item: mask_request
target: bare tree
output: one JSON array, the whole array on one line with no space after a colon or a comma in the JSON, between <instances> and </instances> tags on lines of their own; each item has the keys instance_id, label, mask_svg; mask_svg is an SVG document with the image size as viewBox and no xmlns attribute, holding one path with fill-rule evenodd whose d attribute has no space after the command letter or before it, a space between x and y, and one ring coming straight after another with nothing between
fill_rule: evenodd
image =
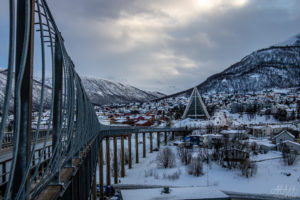
<instances>
[{"instance_id":1,"label":"bare tree","mask_svg":"<svg viewBox=\"0 0 300 200\"><path fill-rule=\"evenodd\" d=\"M256 142L252 142L250 147L253 152L256 153L258 152L259 148L258 144Z\"/></svg>"},{"instance_id":2,"label":"bare tree","mask_svg":"<svg viewBox=\"0 0 300 200\"><path fill-rule=\"evenodd\" d=\"M156 159L158 166L164 168L171 168L176 166L176 157L173 151L168 147L167 147L163 149L159 151L159 152Z\"/></svg>"},{"instance_id":3,"label":"bare tree","mask_svg":"<svg viewBox=\"0 0 300 200\"><path fill-rule=\"evenodd\" d=\"M187 165L191 162L192 156L192 154L190 150L184 147L179 147L178 150L178 154L182 163L185 165Z\"/></svg>"},{"instance_id":4,"label":"bare tree","mask_svg":"<svg viewBox=\"0 0 300 200\"><path fill-rule=\"evenodd\" d=\"M128 164L129 162L129 150L126 148L125 147L124 154L124 158L125 164ZM130 159L133 160L133 158Z\"/></svg>"},{"instance_id":5,"label":"bare tree","mask_svg":"<svg viewBox=\"0 0 300 200\"><path fill-rule=\"evenodd\" d=\"M252 176L256 174L257 170L257 164L255 162L251 162L250 159L248 159L244 160L244 161L240 163L240 169L242 173L243 176L247 177L247 178Z\"/></svg>"},{"instance_id":6,"label":"bare tree","mask_svg":"<svg viewBox=\"0 0 300 200\"><path fill-rule=\"evenodd\" d=\"M286 144L283 144L282 151L282 155L284 163L288 165L293 165L297 157L297 153L289 148Z\"/></svg>"},{"instance_id":7,"label":"bare tree","mask_svg":"<svg viewBox=\"0 0 300 200\"><path fill-rule=\"evenodd\" d=\"M208 123L206 126L207 133L213 133L214 126L213 123Z\"/></svg>"},{"instance_id":8,"label":"bare tree","mask_svg":"<svg viewBox=\"0 0 300 200\"><path fill-rule=\"evenodd\" d=\"M199 153L196 157L192 158L191 162L190 163L187 167L187 170L190 175L199 176L203 175L203 166L202 159L200 154Z\"/></svg>"}]
</instances>

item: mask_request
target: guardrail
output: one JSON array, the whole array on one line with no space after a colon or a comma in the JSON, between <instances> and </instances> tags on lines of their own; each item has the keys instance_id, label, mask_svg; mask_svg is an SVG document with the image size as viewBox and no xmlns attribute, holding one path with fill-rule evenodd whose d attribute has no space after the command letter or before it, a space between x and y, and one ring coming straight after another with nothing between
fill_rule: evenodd
<instances>
[{"instance_id":1,"label":"guardrail","mask_svg":"<svg viewBox=\"0 0 300 200\"><path fill-rule=\"evenodd\" d=\"M1 194L4 194L8 180L9 175L10 173L9 169L13 158L12 157L12 152L2 152L0 156L0 190ZM41 157L41 163L38 170L39 171L39 175L41 175L52 155L52 144L48 144L47 146L46 144L46 149L42 156L42 152L43 148L41 147L36 149L34 155L31 165L30 173L32 174L35 171L36 167L36 162L37 164L39 160ZM36 182L38 179L38 177L36 177Z\"/></svg>"},{"instance_id":2,"label":"guardrail","mask_svg":"<svg viewBox=\"0 0 300 200\"><path fill-rule=\"evenodd\" d=\"M2 149L5 149L13 146L13 136L14 138L13 132L5 132L2 138ZM46 138L47 134L47 130L40 130L39 133L37 140L40 141ZM51 139L52 135L52 131L49 132L49 136ZM34 134L34 131L31 133Z\"/></svg>"}]
</instances>

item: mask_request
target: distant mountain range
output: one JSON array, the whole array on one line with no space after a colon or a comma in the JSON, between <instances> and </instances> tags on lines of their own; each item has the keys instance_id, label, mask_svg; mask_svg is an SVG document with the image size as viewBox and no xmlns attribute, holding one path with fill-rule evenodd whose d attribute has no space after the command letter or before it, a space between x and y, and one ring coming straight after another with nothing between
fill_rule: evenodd
<instances>
[{"instance_id":1,"label":"distant mountain range","mask_svg":"<svg viewBox=\"0 0 300 200\"><path fill-rule=\"evenodd\" d=\"M165 95L161 93L157 92L151 92L142 90L137 88L130 85L124 84L103 79L83 77L82 80L83 85L90 99L94 104L98 105L105 104L119 103L140 102L147 101L163 97Z\"/></svg>"},{"instance_id":2,"label":"distant mountain range","mask_svg":"<svg viewBox=\"0 0 300 200\"><path fill-rule=\"evenodd\" d=\"M33 80L33 91L32 96L33 100L33 104L32 106L34 111L37 111L39 107L40 103L41 91L41 83L38 81L37 80ZM7 77L7 70L5 69L1 69L0 67L0 114L2 111L2 107L4 103L5 92ZM51 90L52 90L50 86L46 85L45 87L44 98L44 106L45 108L49 108L51 104ZM13 109L13 103L14 93L13 91L12 96L10 99L10 111L14 110ZM13 81L13 85L12 89L14 89L14 79Z\"/></svg>"},{"instance_id":3,"label":"distant mountain range","mask_svg":"<svg viewBox=\"0 0 300 200\"><path fill-rule=\"evenodd\" d=\"M83 85L92 103L96 105L100 105L118 103L141 102L159 98L165 96L164 94L157 92L152 92L141 90L132 86L120 83L102 79L98 78L91 78L84 77L82 80ZM33 108L36 112L38 109L40 104L41 90L41 82L37 80L33 80ZM0 114L4 101L5 91L7 76L7 70L3 69L0 69ZM44 102L45 108L49 108L51 104L51 79L46 79L46 84L44 96L45 97ZM10 108L11 112L13 109L13 97L11 99Z\"/></svg>"},{"instance_id":4,"label":"distant mountain range","mask_svg":"<svg viewBox=\"0 0 300 200\"><path fill-rule=\"evenodd\" d=\"M286 41L270 47L258 50L245 57L222 72L213 75L197 86L197 87L201 93L218 93L222 92L237 93L242 93L252 91L260 91L265 89L297 87L300 86L300 33ZM169 96L175 96L186 93L191 93L192 88Z\"/></svg>"}]
</instances>

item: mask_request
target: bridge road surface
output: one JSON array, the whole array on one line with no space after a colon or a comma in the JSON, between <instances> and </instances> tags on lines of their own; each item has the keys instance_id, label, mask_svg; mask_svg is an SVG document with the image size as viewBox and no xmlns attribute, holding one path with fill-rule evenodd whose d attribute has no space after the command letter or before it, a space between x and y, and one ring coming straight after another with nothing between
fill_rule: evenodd
<instances>
[{"instance_id":1,"label":"bridge road surface","mask_svg":"<svg viewBox=\"0 0 300 200\"><path fill-rule=\"evenodd\" d=\"M0 163L4 163L5 161L10 162L9 160L13 159L12 158L13 149L12 147L8 147L10 148L2 149L0 152ZM44 141L39 141L36 145L36 146L35 150L42 149L43 147ZM46 148L48 146L51 146L52 142L52 139L49 139L46 144ZM0 171L2 174L2 167ZM10 167L10 163L9 165L6 167ZM36 158L38 158L37 156L36 154ZM38 153L37 151L36 153Z\"/></svg>"}]
</instances>

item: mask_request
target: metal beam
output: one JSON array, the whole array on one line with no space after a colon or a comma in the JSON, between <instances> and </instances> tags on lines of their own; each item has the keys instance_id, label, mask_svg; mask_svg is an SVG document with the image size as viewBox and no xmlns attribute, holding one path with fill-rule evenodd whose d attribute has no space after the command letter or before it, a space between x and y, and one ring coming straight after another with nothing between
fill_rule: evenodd
<instances>
[{"instance_id":1,"label":"metal beam","mask_svg":"<svg viewBox=\"0 0 300 200\"><path fill-rule=\"evenodd\" d=\"M135 141L136 155L136 163L139 163L139 152L138 137L138 133L135 133Z\"/></svg>"},{"instance_id":2,"label":"metal beam","mask_svg":"<svg viewBox=\"0 0 300 200\"><path fill-rule=\"evenodd\" d=\"M96 174L96 169L95 167L95 171L93 179L93 183L92 198L93 200L97 200L97 189Z\"/></svg>"},{"instance_id":3,"label":"metal beam","mask_svg":"<svg viewBox=\"0 0 300 200\"><path fill-rule=\"evenodd\" d=\"M167 133L169 133L165 131L164 134L164 144L167 145Z\"/></svg>"},{"instance_id":4,"label":"metal beam","mask_svg":"<svg viewBox=\"0 0 300 200\"><path fill-rule=\"evenodd\" d=\"M132 154L131 147L131 134L129 134L128 137L128 168L131 169L132 167L132 155L131 152Z\"/></svg>"},{"instance_id":5,"label":"metal beam","mask_svg":"<svg viewBox=\"0 0 300 200\"><path fill-rule=\"evenodd\" d=\"M157 148L160 149L160 132L157 132Z\"/></svg>"},{"instance_id":6,"label":"metal beam","mask_svg":"<svg viewBox=\"0 0 300 200\"><path fill-rule=\"evenodd\" d=\"M117 184L118 182L118 166L117 151L117 139L115 135L113 138L113 143L114 159L114 184Z\"/></svg>"},{"instance_id":7,"label":"metal beam","mask_svg":"<svg viewBox=\"0 0 300 200\"><path fill-rule=\"evenodd\" d=\"M146 156L146 139L145 132L141 133L143 134L143 158L147 157Z\"/></svg>"},{"instance_id":8,"label":"metal beam","mask_svg":"<svg viewBox=\"0 0 300 200\"><path fill-rule=\"evenodd\" d=\"M15 173L13 178L12 189L12 200L18 192L22 183L23 178L26 178L26 169L29 164L29 159L31 148L31 137L32 139L31 130L32 106L32 85L33 65L34 43L34 0L26 1L22 0L18 0L17 5L17 27L16 42L16 57L15 64L16 62L15 77L15 86L17 87L18 83L18 79L22 81L21 85L20 96L20 107L18 108L16 103L17 99L18 93L17 89L15 89L15 112L20 109L20 117L19 132L17 132L15 126L15 134L19 134L18 148L16 160L16 168ZM25 199L25 192L28 188L27 183L26 186L22 189L21 194L21 199ZM25 67L22 80L22 60L25 56ZM28 28L25 20L29 17L30 23ZM29 29L29 38L25 37L27 28ZM28 7L30 7L30 12L28 15ZM26 43L28 44L28 48L26 50ZM17 116L16 112L15 117Z\"/></svg>"},{"instance_id":9,"label":"metal beam","mask_svg":"<svg viewBox=\"0 0 300 200\"><path fill-rule=\"evenodd\" d=\"M99 182L100 196L101 200L104 196L104 191L103 188L104 190L103 186L104 188L103 180L103 149L102 140L100 141L99 152Z\"/></svg>"},{"instance_id":10,"label":"metal beam","mask_svg":"<svg viewBox=\"0 0 300 200\"><path fill-rule=\"evenodd\" d=\"M124 147L124 136L121 136L121 177L125 177L125 154L124 150L125 152Z\"/></svg>"},{"instance_id":11,"label":"metal beam","mask_svg":"<svg viewBox=\"0 0 300 200\"><path fill-rule=\"evenodd\" d=\"M106 184L109 185L111 184L110 169L110 141L108 136L106 139Z\"/></svg>"},{"instance_id":12,"label":"metal beam","mask_svg":"<svg viewBox=\"0 0 300 200\"><path fill-rule=\"evenodd\" d=\"M57 151L53 152L53 157L58 160L60 160L61 155L61 143L60 139L61 135L62 117L62 107L63 101L62 103L63 73L63 58L62 51L59 45L60 41L59 36L56 35L55 40L55 65L54 69L55 73L54 90L54 96L53 123L53 133L52 146L53 150L57 149L55 150ZM60 167L58 167L53 178L52 183L53 184L60 184L60 176L59 178L60 171Z\"/></svg>"},{"instance_id":13,"label":"metal beam","mask_svg":"<svg viewBox=\"0 0 300 200\"><path fill-rule=\"evenodd\" d=\"M154 152L153 151L153 137L152 132L149 133L150 137L150 153Z\"/></svg>"}]
</instances>

